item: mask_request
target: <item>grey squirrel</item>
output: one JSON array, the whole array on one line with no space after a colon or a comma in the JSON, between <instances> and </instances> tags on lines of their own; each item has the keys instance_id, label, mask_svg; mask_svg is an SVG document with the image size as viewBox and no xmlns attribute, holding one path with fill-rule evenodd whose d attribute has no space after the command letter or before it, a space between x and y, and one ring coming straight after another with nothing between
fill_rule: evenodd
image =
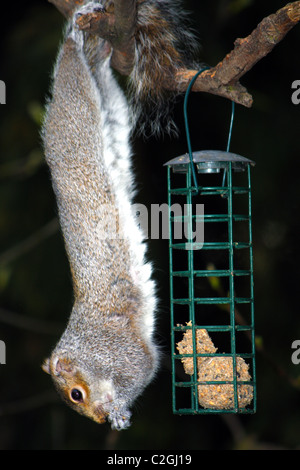
<instances>
[{"instance_id":1,"label":"grey squirrel","mask_svg":"<svg viewBox=\"0 0 300 470\"><path fill-rule=\"evenodd\" d=\"M55 385L64 400L77 411L99 423L109 421L113 429L121 430L130 426L131 408L132 404L154 377L159 363L159 349L153 338L157 303L155 283L152 279L152 266L146 259L146 248L142 231L138 226L132 207L132 199L135 193L131 164L130 135L131 131L130 112L128 103L115 79L110 66L111 48L107 42L79 31L75 23L77 16L106 6L96 2L89 2L76 11L67 27L65 40L59 53L53 76L52 99L47 105L42 135L47 163L50 169L53 187L56 196L60 222L71 270L75 300L71 314L65 330L50 356L43 364L43 369L52 376ZM139 0L143 11L139 21L140 26L146 22L145 16L147 11L170 5L169 1ZM134 70L132 81L141 81ZM146 93L144 89L137 91L137 96Z\"/></svg>"}]
</instances>

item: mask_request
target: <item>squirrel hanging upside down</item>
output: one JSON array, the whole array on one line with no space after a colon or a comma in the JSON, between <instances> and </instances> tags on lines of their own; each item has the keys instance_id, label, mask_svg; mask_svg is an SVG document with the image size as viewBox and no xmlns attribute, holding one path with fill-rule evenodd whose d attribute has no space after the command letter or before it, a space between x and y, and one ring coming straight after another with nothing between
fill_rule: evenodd
<instances>
[{"instance_id":1,"label":"squirrel hanging upside down","mask_svg":"<svg viewBox=\"0 0 300 470\"><path fill-rule=\"evenodd\" d=\"M51 172L53 188L56 196L60 222L71 269L75 301L67 326L51 355L44 363L43 369L52 376L55 386L66 402L77 411L101 424L108 419L113 429L126 429L130 424L130 407L154 377L159 364L159 349L153 338L157 302L151 264L146 261L144 238L133 213L132 200L135 192L131 164L130 134L132 130L129 106L110 68L111 46L107 41L79 31L75 22L79 15L105 8L105 2L89 2L76 12L67 27L64 43L59 53L53 76L52 98L48 104L42 133L46 160ZM170 60L177 68L183 59L177 45L179 40L185 39L185 43L192 44L192 37L184 28L177 2L166 0L138 0L136 51L136 65L131 76L132 87L135 91L135 109L138 102L161 97L159 86L160 71ZM116 232L111 228L114 219Z\"/></svg>"}]
</instances>

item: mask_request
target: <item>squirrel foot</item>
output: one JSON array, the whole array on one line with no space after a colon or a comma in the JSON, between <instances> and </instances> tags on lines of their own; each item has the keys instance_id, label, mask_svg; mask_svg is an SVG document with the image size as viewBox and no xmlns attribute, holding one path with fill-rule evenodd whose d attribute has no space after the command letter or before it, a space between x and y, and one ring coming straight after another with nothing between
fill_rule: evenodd
<instances>
[{"instance_id":1,"label":"squirrel foot","mask_svg":"<svg viewBox=\"0 0 300 470\"><path fill-rule=\"evenodd\" d=\"M100 3L98 2L92 1L82 6L76 11L75 16L77 20L79 16L90 13L99 12L103 12L105 11L105 7Z\"/></svg>"},{"instance_id":2,"label":"squirrel foot","mask_svg":"<svg viewBox=\"0 0 300 470\"><path fill-rule=\"evenodd\" d=\"M104 6L100 2L91 1L86 4L81 6L74 14L72 20L72 27L70 35L73 40L74 40L81 50L83 50L85 40L84 31L80 31L77 21L82 15L84 15L101 12L105 12L106 10ZM108 56L111 52L109 47L104 55L104 57ZM105 50L103 47L103 51Z\"/></svg>"},{"instance_id":3,"label":"squirrel foot","mask_svg":"<svg viewBox=\"0 0 300 470\"><path fill-rule=\"evenodd\" d=\"M78 46L82 49L84 44L84 36L83 31L80 31L77 24L77 21L80 16L90 13L99 12L103 12L106 10L105 9L101 3L93 1L91 1L86 4L81 6L74 14L72 18L70 36Z\"/></svg>"}]
</instances>

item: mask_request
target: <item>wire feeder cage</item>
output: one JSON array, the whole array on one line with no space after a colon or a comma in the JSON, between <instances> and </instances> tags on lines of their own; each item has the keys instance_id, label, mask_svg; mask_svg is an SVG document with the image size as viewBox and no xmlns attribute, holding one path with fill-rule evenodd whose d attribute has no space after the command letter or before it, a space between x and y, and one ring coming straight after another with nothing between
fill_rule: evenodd
<instances>
[{"instance_id":1,"label":"wire feeder cage","mask_svg":"<svg viewBox=\"0 0 300 470\"><path fill-rule=\"evenodd\" d=\"M193 159L202 183L197 196L193 195L195 188L192 181L192 173L188 154L168 162L168 193L170 241L169 246L170 278L172 369L173 413L177 414L224 413L254 413L256 409L254 314L252 234L251 207L251 188L250 169L253 164L250 160L229 152L203 151L193 153ZM176 224L186 227L180 240ZM237 212L241 206L247 206L245 213ZM184 215L179 214L179 207L185 207ZM197 210L197 204L205 208L205 212ZM197 224L202 226L197 237ZM237 175L240 181L234 182ZM241 172L245 181L241 181ZM217 206L217 212L211 212ZM204 233L204 240L199 236Z\"/></svg>"},{"instance_id":2,"label":"wire feeder cage","mask_svg":"<svg viewBox=\"0 0 300 470\"><path fill-rule=\"evenodd\" d=\"M255 162L229 151L234 113L233 102L230 132L226 152L212 150L192 152L189 134L186 108L188 95L192 86L200 71L191 82L186 94L184 108L189 153L167 162L168 176L169 236L172 385L173 414L243 413L248 414L256 412L256 375L255 352L253 259L251 197L251 170Z\"/></svg>"}]
</instances>

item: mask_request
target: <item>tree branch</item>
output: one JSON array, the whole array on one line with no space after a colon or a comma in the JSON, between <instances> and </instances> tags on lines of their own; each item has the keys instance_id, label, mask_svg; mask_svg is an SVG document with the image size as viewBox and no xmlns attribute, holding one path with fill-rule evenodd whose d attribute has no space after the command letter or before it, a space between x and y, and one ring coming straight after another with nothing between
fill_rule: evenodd
<instances>
[{"instance_id":1,"label":"tree branch","mask_svg":"<svg viewBox=\"0 0 300 470\"><path fill-rule=\"evenodd\" d=\"M252 97L239 81L256 63L272 51L272 50L300 20L300 1L296 1L286 5L275 13L265 18L248 37L236 40L234 49L220 62L214 67L202 73L197 79L193 87L193 91L209 93L224 97L247 107L251 107L253 102ZM134 65L134 48L136 25L136 0L116 0L107 7L106 12L99 12L82 16L78 21L80 29L92 32L97 34L110 42L113 48L112 66L122 74L129 75ZM166 72L163 88L170 90L185 91L191 79L198 72L195 70L179 69L172 78ZM49 0L68 18L76 8L86 2L83 0Z\"/></svg>"},{"instance_id":2,"label":"tree branch","mask_svg":"<svg viewBox=\"0 0 300 470\"><path fill-rule=\"evenodd\" d=\"M248 107L252 106L252 98L242 86L238 83L239 79L249 71L257 62L270 53L273 49L300 20L300 0L287 5L268 17L264 18L255 30L247 37L243 39L237 39L235 42L235 48L216 66L200 75L196 81L192 91L203 91L228 97L233 100ZM183 70L178 72L177 80L184 91L191 79L197 71L189 71Z\"/></svg>"},{"instance_id":3,"label":"tree branch","mask_svg":"<svg viewBox=\"0 0 300 470\"><path fill-rule=\"evenodd\" d=\"M47 0L51 3L67 18L71 17L75 9L77 9L77 8L85 3L85 0Z\"/></svg>"},{"instance_id":4,"label":"tree branch","mask_svg":"<svg viewBox=\"0 0 300 470\"><path fill-rule=\"evenodd\" d=\"M227 82L223 79L222 72L222 61L217 66L203 72L197 79L192 87L192 91L197 92L204 92L217 95L222 97L227 98L236 103L249 108L253 105L253 97L248 93L247 89L238 82L231 81ZM177 89L182 92L186 90L191 80L198 71L196 70L188 70L182 69L177 72L174 83L177 83ZM226 69L230 69L230 65L228 65Z\"/></svg>"}]
</instances>

